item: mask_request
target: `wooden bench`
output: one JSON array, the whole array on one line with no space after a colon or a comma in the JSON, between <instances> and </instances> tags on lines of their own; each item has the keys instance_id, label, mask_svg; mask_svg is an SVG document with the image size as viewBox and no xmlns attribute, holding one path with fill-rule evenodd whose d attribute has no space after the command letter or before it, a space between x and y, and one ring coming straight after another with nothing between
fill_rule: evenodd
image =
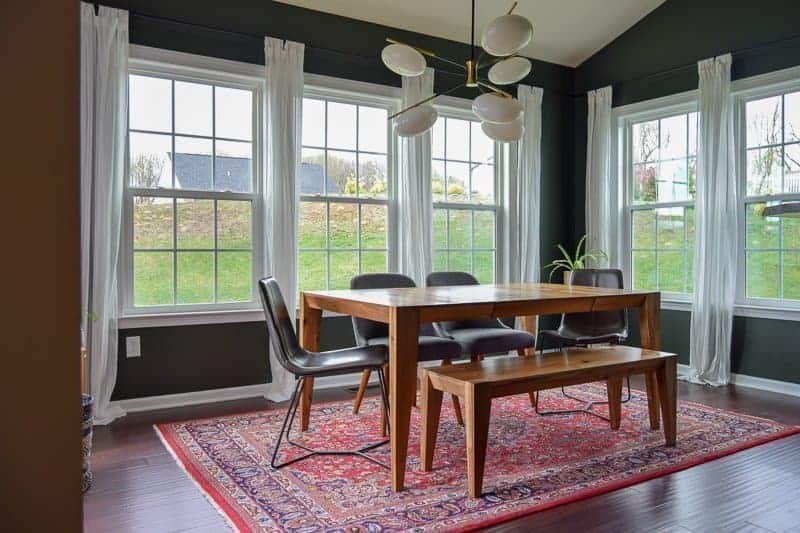
<instances>
[{"instance_id":1,"label":"wooden bench","mask_svg":"<svg viewBox=\"0 0 800 533\"><path fill-rule=\"evenodd\" d=\"M540 358L534 357L496 357L477 362L422 369L422 416L420 449L421 469L427 472L431 469L439 421L443 393L453 394L463 399L465 405L466 437L469 493L471 497L479 497L481 493L491 407L491 400L495 398L603 380L607 381L610 425L613 430L620 427L622 384L625 376L645 373L651 429L658 429L660 405L666 444L674 447L676 439L676 406L677 355L668 353L625 346L613 346L590 349L574 349Z\"/></svg>"}]
</instances>

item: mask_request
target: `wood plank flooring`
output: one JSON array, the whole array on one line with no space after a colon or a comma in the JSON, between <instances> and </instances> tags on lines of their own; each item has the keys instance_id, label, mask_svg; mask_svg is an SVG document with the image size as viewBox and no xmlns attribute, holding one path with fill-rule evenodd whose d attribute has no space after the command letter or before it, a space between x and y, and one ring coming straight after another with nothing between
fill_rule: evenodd
<instances>
[{"instance_id":1,"label":"wood plank flooring","mask_svg":"<svg viewBox=\"0 0 800 533\"><path fill-rule=\"evenodd\" d=\"M493 532L565 531L630 532L781 532L800 533L800 435L796 435L693 468L593 498L558 507L494 527ZM204 498L162 445L151 427L154 423L272 408L277 406L261 398L172 409L129 415L111 426L95 428L93 461L94 487L84 497L84 531L211 532L228 530L224 520ZM800 425L800 398L743 388L712 389L680 382L678 398L776 420L782 423ZM315 393L315 399L353 398L353 391L331 390ZM634 388L644 389L643 380L634 379Z\"/></svg>"}]
</instances>

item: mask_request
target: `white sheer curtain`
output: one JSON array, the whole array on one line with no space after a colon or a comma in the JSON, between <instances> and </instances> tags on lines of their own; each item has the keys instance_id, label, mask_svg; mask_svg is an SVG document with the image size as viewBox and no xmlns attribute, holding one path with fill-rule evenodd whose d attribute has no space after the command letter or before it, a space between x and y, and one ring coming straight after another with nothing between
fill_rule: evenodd
<instances>
[{"instance_id":1,"label":"white sheer curtain","mask_svg":"<svg viewBox=\"0 0 800 533\"><path fill-rule=\"evenodd\" d=\"M433 223L431 183L431 133L429 132L410 138L399 138L399 172L397 202L399 264L400 272L409 276L420 286L424 286L427 274L432 271L433 249ZM402 108L412 105L433 94L434 70L429 68L419 77L402 77Z\"/></svg>"},{"instance_id":2,"label":"white sheer curtain","mask_svg":"<svg viewBox=\"0 0 800 533\"><path fill-rule=\"evenodd\" d=\"M117 277L120 242L127 127L128 12L101 6L96 16L93 5L81 3L81 221L82 325L89 356L90 390L95 399L95 424L107 424L126 413L109 402L116 382L118 349L117 312Z\"/></svg>"},{"instance_id":3,"label":"white sheer curtain","mask_svg":"<svg viewBox=\"0 0 800 533\"><path fill-rule=\"evenodd\" d=\"M585 199L586 248L602 250L608 254L611 266L618 263L618 252L614 237L614 224L611 217L613 212L611 203L614 198L611 179L611 126L612 89L610 86L588 92L588 115Z\"/></svg>"},{"instance_id":4,"label":"white sheer curtain","mask_svg":"<svg viewBox=\"0 0 800 533\"><path fill-rule=\"evenodd\" d=\"M699 114L695 226L696 230L693 298L690 343L690 369L687 379L693 382L719 386L728 384L730 376L730 356L733 310L735 297L737 230L737 198L733 120L733 107L730 91L731 55L699 61Z\"/></svg>"},{"instance_id":5,"label":"white sheer curtain","mask_svg":"<svg viewBox=\"0 0 800 533\"><path fill-rule=\"evenodd\" d=\"M299 147L301 143L304 48L303 44L265 37L266 94L265 99L265 162L266 168L263 194L266 236L265 256L266 274L274 276L280 285L288 310L294 322L297 303L297 202L296 172L299 161ZM266 397L274 402L289 399L294 383L293 376L282 367L275 357L270 346L270 368L273 381L267 386Z\"/></svg>"},{"instance_id":6,"label":"white sheer curtain","mask_svg":"<svg viewBox=\"0 0 800 533\"><path fill-rule=\"evenodd\" d=\"M505 186L506 228L505 236L506 278L507 282L538 282L540 278L540 264L541 140L542 132L541 121L542 89L519 84L518 89L518 98L524 109L524 134L521 140L510 146L509 170L506 174L508 178Z\"/></svg>"}]
</instances>

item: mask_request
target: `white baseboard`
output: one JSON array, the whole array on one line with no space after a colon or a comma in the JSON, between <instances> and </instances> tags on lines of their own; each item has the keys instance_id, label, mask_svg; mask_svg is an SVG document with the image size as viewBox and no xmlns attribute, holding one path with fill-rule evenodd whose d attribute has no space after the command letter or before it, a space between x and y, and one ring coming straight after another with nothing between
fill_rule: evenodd
<instances>
[{"instance_id":1,"label":"white baseboard","mask_svg":"<svg viewBox=\"0 0 800 533\"><path fill-rule=\"evenodd\" d=\"M751 388L782 394L800 397L800 384L758 377L741 374L731 373L731 384L742 387ZM678 371L679 375L687 375L689 370L689 365L682 364L678 364Z\"/></svg>"},{"instance_id":2,"label":"white baseboard","mask_svg":"<svg viewBox=\"0 0 800 533\"><path fill-rule=\"evenodd\" d=\"M213 403L250 398L264 397L266 384L257 384L245 386L200 391L185 393L171 394L119 400L111 403L122 408L128 413L132 413L179 407L208 403ZM324 389L354 386L358 385L360 381L360 375L356 374L326 377L315 380L315 389L319 390ZM373 381L377 383L377 379L373 377Z\"/></svg>"}]
</instances>

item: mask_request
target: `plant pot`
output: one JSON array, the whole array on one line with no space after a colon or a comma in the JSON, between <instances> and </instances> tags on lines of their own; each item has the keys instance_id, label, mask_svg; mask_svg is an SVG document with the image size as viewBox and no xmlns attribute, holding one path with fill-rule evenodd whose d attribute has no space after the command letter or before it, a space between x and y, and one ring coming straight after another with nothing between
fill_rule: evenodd
<instances>
[{"instance_id":1,"label":"plant pot","mask_svg":"<svg viewBox=\"0 0 800 533\"><path fill-rule=\"evenodd\" d=\"M568 285L572 285L572 281L573 271L564 270L563 273L563 284Z\"/></svg>"},{"instance_id":2,"label":"plant pot","mask_svg":"<svg viewBox=\"0 0 800 533\"><path fill-rule=\"evenodd\" d=\"M93 478L90 460L92 446L93 428L93 396L86 394L82 394L81 397L82 408L81 427L82 443L81 447L82 455L82 472L81 489L82 493L88 491L91 486Z\"/></svg>"}]
</instances>

